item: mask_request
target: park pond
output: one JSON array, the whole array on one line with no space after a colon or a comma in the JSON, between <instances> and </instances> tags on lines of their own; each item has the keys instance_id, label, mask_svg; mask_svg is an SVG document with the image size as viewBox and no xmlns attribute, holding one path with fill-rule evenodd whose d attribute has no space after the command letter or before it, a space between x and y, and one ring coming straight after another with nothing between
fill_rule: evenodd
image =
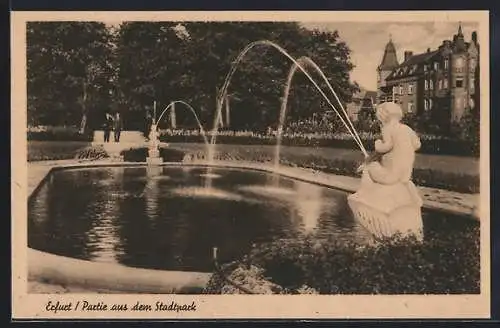
<instances>
[{"instance_id":1,"label":"park pond","mask_svg":"<svg viewBox=\"0 0 500 328\"><path fill-rule=\"evenodd\" d=\"M339 242L364 244L370 242L371 235L354 220L347 205L345 192L256 170L211 168L191 166L133 167L120 166L56 170L50 174L29 202L28 241L31 248L63 256L100 262L117 263L132 267L171 270L209 272L213 270L213 248L217 247L219 262L225 263L236 260L249 253L255 245L297 240L306 237L321 240L327 239ZM453 216L424 209L423 216L426 235L442 236L445 241L450 235L465 234L478 223L465 217ZM207 188L207 177L211 184Z\"/></svg>"}]
</instances>

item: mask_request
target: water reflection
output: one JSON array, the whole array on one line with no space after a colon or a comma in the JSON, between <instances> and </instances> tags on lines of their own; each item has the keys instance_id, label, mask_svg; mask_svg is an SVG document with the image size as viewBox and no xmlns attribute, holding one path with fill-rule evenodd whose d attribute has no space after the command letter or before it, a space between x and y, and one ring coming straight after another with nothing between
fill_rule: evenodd
<instances>
[{"instance_id":1,"label":"water reflection","mask_svg":"<svg viewBox=\"0 0 500 328\"><path fill-rule=\"evenodd\" d=\"M301 219L303 227L306 233L310 233L316 230L320 216L322 212L323 200L322 190L319 186L299 181L295 181L295 197L293 203L295 206L296 212Z\"/></svg>"},{"instance_id":2,"label":"water reflection","mask_svg":"<svg viewBox=\"0 0 500 328\"><path fill-rule=\"evenodd\" d=\"M89 255L90 259L101 262L115 262L120 250L120 238L117 233L116 224L120 217L119 203L115 201L117 194L112 191L117 188L112 188L120 185L123 178L123 170L118 168L110 168L102 171L106 172L106 177L99 180L101 183L95 187L94 194L104 194L108 196L101 201L92 202L87 212L87 215L94 215L92 222L92 228L86 232L87 246L89 250Z\"/></svg>"},{"instance_id":3,"label":"water reflection","mask_svg":"<svg viewBox=\"0 0 500 328\"><path fill-rule=\"evenodd\" d=\"M163 176L163 168L158 166L152 166L146 168L146 173L147 181L143 191L146 205L145 208L147 216L153 222L158 216L158 207L160 199L160 190L159 186L160 180L159 178Z\"/></svg>"}]
</instances>

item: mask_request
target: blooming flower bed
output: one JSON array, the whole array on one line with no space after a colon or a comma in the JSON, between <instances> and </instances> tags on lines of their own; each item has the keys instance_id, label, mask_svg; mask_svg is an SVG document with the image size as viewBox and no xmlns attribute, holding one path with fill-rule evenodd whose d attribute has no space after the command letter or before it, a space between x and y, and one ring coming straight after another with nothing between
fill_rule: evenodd
<instances>
[{"instance_id":1,"label":"blooming flower bed","mask_svg":"<svg viewBox=\"0 0 500 328\"><path fill-rule=\"evenodd\" d=\"M307 133L301 132L285 132L282 136L282 145L312 147L323 147L338 148L357 149L358 147L352 136L348 133L314 132ZM479 156L479 145L476 141L422 134L420 135L422 146L418 153L429 154L464 156ZM277 141L276 136L276 131L271 131L268 133L263 133L248 131L218 131L216 139L217 144L261 145L275 145ZM177 142L182 143L197 142L203 142L202 133L198 130L162 130L160 134L160 140L166 142L172 143ZM378 134L365 132L361 132L359 135L363 145L367 150L373 150L374 141L379 138ZM206 134L211 139L211 131L207 131Z\"/></svg>"}]
</instances>

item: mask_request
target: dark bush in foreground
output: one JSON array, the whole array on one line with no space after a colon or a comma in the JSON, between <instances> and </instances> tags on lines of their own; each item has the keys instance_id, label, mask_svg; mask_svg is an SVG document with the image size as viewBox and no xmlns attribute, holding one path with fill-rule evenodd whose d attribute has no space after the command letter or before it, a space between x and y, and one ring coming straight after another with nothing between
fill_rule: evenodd
<instances>
[{"instance_id":1,"label":"dark bush in foreground","mask_svg":"<svg viewBox=\"0 0 500 328\"><path fill-rule=\"evenodd\" d=\"M480 294L480 267L479 226L473 226L464 231L426 236L426 241L421 244L410 238L394 237L377 246L364 246L331 239L321 240L306 237L301 239L283 240L255 246L247 257L242 260L243 265L252 265L263 269L262 275L269 278L270 282L281 286L284 290L295 291L307 286L323 294ZM205 291L209 293L220 293L222 284L220 278L214 277Z\"/></svg>"},{"instance_id":2,"label":"dark bush in foreground","mask_svg":"<svg viewBox=\"0 0 500 328\"><path fill-rule=\"evenodd\" d=\"M126 150L121 151L120 153L123 157L124 161L131 162L145 162L148 155L148 150L145 146L140 148L133 148ZM160 157L166 162L178 162L183 160L185 153L179 150L168 148L160 148Z\"/></svg>"}]
</instances>

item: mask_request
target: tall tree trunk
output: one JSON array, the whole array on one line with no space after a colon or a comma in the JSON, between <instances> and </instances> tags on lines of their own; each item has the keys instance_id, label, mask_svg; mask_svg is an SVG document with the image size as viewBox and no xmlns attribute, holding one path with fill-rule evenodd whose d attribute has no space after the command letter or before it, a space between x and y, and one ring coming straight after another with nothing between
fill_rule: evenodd
<instances>
[{"instance_id":1,"label":"tall tree trunk","mask_svg":"<svg viewBox=\"0 0 500 328\"><path fill-rule=\"evenodd\" d=\"M83 83L83 88L82 107L82 117L80 127L80 134L83 134L85 131L87 120L87 109L86 105L87 99L87 84L85 80Z\"/></svg>"},{"instance_id":2,"label":"tall tree trunk","mask_svg":"<svg viewBox=\"0 0 500 328\"><path fill-rule=\"evenodd\" d=\"M176 129L176 118L175 103L173 103L171 108L170 111L170 115L171 127L172 129Z\"/></svg>"},{"instance_id":3,"label":"tall tree trunk","mask_svg":"<svg viewBox=\"0 0 500 328\"><path fill-rule=\"evenodd\" d=\"M230 123L230 102L229 104L230 99L229 96L226 96L225 102L226 100L225 106L226 104L225 108L226 122L226 126L229 127Z\"/></svg>"}]
</instances>

